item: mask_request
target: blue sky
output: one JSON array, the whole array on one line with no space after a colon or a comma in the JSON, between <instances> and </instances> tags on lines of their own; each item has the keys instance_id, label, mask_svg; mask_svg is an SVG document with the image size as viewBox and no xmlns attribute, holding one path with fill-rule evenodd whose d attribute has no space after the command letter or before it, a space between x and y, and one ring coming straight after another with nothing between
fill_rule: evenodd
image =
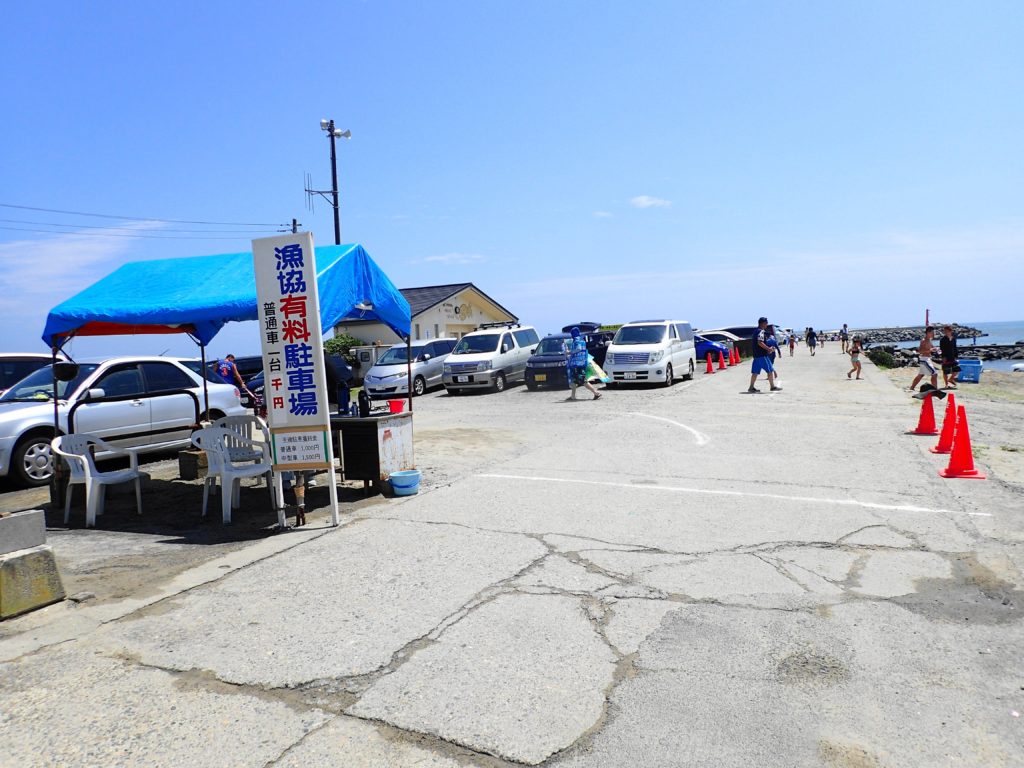
<instances>
[{"instance_id":1,"label":"blue sky","mask_svg":"<svg viewBox=\"0 0 1024 768\"><path fill-rule=\"evenodd\" d=\"M5 81L5 117L0 123L0 203L150 219L105 219L0 207L0 313L6 350L38 350L46 311L125 261L249 250L249 241L297 217L321 245L333 242L332 211L319 200L314 214L304 209L303 173L321 190L330 187L329 147L318 121L326 116L354 135L338 147L343 242L360 242L400 288L469 280L543 332L580 318L612 323L653 316L682 317L704 327L752 322L762 313L790 327L919 323L926 307L944 321L1020 320L1024 279L1023 136L1024 132L1024 5L1018 2L504 2L81 3L60 1L8 7L0 61ZM195 351L186 339L151 336L76 340L72 353ZM258 351L253 325L238 324L214 339L212 353ZM171 224L175 220L269 224L257 227Z\"/></svg>"}]
</instances>

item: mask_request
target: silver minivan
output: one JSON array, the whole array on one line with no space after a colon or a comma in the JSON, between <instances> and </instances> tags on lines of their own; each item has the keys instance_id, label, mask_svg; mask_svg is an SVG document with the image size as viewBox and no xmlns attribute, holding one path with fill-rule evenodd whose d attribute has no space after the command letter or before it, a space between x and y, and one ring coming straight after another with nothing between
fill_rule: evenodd
<instances>
[{"instance_id":1,"label":"silver minivan","mask_svg":"<svg viewBox=\"0 0 1024 768\"><path fill-rule=\"evenodd\" d=\"M459 340L452 338L442 338L431 340L420 340L413 343L410 350L405 344L397 344L388 349L366 373L363 380L363 388L371 398L384 398L407 394L409 386L409 352L411 352L411 367L412 389L414 395L421 395L428 389L442 384L443 363Z\"/></svg>"}]
</instances>

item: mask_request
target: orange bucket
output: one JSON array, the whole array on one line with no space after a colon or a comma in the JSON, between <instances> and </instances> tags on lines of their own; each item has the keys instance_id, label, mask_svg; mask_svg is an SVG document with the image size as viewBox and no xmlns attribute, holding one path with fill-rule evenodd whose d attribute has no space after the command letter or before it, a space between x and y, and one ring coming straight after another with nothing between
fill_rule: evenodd
<instances>
[{"instance_id":1,"label":"orange bucket","mask_svg":"<svg viewBox=\"0 0 1024 768\"><path fill-rule=\"evenodd\" d=\"M403 412L405 406L406 400L390 400L388 401L390 412L391 413L395 414Z\"/></svg>"}]
</instances>

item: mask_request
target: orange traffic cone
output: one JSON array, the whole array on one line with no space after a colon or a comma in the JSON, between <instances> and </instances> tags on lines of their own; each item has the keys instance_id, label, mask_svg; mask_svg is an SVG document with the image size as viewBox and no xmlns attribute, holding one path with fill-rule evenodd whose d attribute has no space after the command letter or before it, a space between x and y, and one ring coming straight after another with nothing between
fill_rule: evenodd
<instances>
[{"instance_id":1,"label":"orange traffic cone","mask_svg":"<svg viewBox=\"0 0 1024 768\"><path fill-rule=\"evenodd\" d=\"M735 357L735 348L730 346L729 353L729 365L736 365L737 361Z\"/></svg>"},{"instance_id":2,"label":"orange traffic cone","mask_svg":"<svg viewBox=\"0 0 1024 768\"><path fill-rule=\"evenodd\" d=\"M936 426L932 401L933 397L929 396L923 399L922 406L917 427L907 434L926 435L937 435L938 433Z\"/></svg>"},{"instance_id":3,"label":"orange traffic cone","mask_svg":"<svg viewBox=\"0 0 1024 768\"><path fill-rule=\"evenodd\" d=\"M957 408L954 394L949 392L941 433L937 444L929 449L931 453L942 454L947 454L951 453L957 416Z\"/></svg>"},{"instance_id":4,"label":"orange traffic cone","mask_svg":"<svg viewBox=\"0 0 1024 768\"><path fill-rule=\"evenodd\" d=\"M706 369L705 374L714 374L714 369L712 361L712 354L708 351L706 359Z\"/></svg>"},{"instance_id":5,"label":"orange traffic cone","mask_svg":"<svg viewBox=\"0 0 1024 768\"><path fill-rule=\"evenodd\" d=\"M725 370L726 368L723 351L719 350L718 363L718 370Z\"/></svg>"},{"instance_id":6,"label":"orange traffic cone","mask_svg":"<svg viewBox=\"0 0 1024 768\"><path fill-rule=\"evenodd\" d=\"M947 478L986 479L986 475L975 469L968 425L964 406L960 405L957 409L957 418L952 450L948 466L937 473L942 477Z\"/></svg>"}]
</instances>

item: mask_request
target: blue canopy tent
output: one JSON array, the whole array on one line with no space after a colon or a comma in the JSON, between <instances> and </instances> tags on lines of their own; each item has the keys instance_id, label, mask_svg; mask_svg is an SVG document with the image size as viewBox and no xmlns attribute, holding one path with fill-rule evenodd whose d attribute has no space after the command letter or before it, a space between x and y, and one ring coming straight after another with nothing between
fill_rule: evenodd
<instances>
[{"instance_id":1,"label":"blue canopy tent","mask_svg":"<svg viewBox=\"0 0 1024 768\"><path fill-rule=\"evenodd\" d=\"M59 348L73 336L100 335L188 333L204 348L227 322L257 320L257 303L252 252L133 262L128 263L49 311L42 338L52 348ZM352 316L384 323L402 338L409 339L411 320L409 303L359 244L315 247L322 332L328 330L343 318Z\"/></svg>"},{"instance_id":2,"label":"blue canopy tent","mask_svg":"<svg viewBox=\"0 0 1024 768\"><path fill-rule=\"evenodd\" d=\"M253 252L130 262L49 311L42 338L52 348L55 362L58 350L74 336L187 333L198 342L204 367L206 346L227 322L258 320ZM382 322L410 344L411 312L407 300L359 244L315 247L321 328L324 333L342 319L351 316Z\"/></svg>"}]
</instances>

